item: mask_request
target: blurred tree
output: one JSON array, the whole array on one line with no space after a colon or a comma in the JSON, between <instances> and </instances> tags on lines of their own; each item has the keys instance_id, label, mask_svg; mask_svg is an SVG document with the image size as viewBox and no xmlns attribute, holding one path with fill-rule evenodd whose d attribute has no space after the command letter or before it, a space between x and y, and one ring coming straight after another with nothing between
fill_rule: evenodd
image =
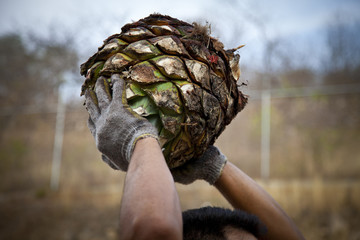
<instances>
[{"instance_id":1,"label":"blurred tree","mask_svg":"<svg viewBox=\"0 0 360 240\"><path fill-rule=\"evenodd\" d=\"M37 36L32 35L25 39L18 34L7 34L0 37L0 67L1 71L0 86L0 114L3 116L0 120L1 125L0 132L0 138L3 130L11 120L13 116L27 110L31 107L36 111L40 111L53 106L57 98L57 90L60 84L65 81L64 79L73 74L78 74L78 56L71 43L71 36L65 39L43 39Z\"/></svg>"},{"instance_id":2,"label":"blurred tree","mask_svg":"<svg viewBox=\"0 0 360 240\"><path fill-rule=\"evenodd\" d=\"M360 83L360 43L359 39L360 35L360 21L351 21L351 19L347 19L345 13L336 13L327 27L325 37L326 41L327 53L324 60L324 79L325 83L333 84L342 83Z\"/></svg>"},{"instance_id":3,"label":"blurred tree","mask_svg":"<svg viewBox=\"0 0 360 240\"><path fill-rule=\"evenodd\" d=\"M35 60L33 56L27 54L24 46L20 36L12 34L0 37L0 67L1 71L0 86L0 106L4 107L23 104L28 102L29 98L29 92L32 92L32 90L28 91L26 89L34 87L30 83L33 78L34 80L34 74L29 66Z\"/></svg>"},{"instance_id":4,"label":"blurred tree","mask_svg":"<svg viewBox=\"0 0 360 240\"><path fill-rule=\"evenodd\" d=\"M49 100L53 98L54 91L64 80L64 75L74 73L78 71L78 58L76 53L67 42L63 43L58 43L51 40L45 40L38 38L33 38L26 41L32 41L32 50L27 49L23 39L18 34L11 34L0 37L0 67L2 75L0 81L0 107L10 107L14 109L21 107L35 105L44 105Z\"/></svg>"},{"instance_id":5,"label":"blurred tree","mask_svg":"<svg viewBox=\"0 0 360 240\"><path fill-rule=\"evenodd\" d=\"M354 145L359 142L360 120L360 94L356 93L346 94L313 95L313 97L301 98L272 99L271 126L272 156L273 176L294 176L294 174L305 177L314 175L332 178L358 176L358 169L359 150ZM297 52L287 44L287 39L264 39L265 44L264 53L263 71L258 77L269 82L263 82L263 88L276 88L309 87L318 85L355 84L351 86L359 88L360 79L360 29L360 22L351 21L342 14L337 13L332 18L327 28L323 33L325 51L323 56L316 55L317 52L311 52L306 58L323 58L321 71L306 63L302 64ZM292 146L291 155L287 155ZM282 170L280 166L286 166Z\"/></svg>"}]
</instances>

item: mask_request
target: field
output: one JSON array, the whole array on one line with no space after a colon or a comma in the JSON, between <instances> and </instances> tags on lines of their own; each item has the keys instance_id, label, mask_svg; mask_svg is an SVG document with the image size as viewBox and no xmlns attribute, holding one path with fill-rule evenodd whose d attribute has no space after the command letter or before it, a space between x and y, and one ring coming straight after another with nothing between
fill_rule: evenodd
<instances>
[{"instance_id":1,"label":"field","mask_svg":"<svg viewBox=\"0 0 360 240\"><path fill-rule=\"evenodd\" d=\"M101 161L93 140L86 126L86 110L74 110L69 107L67 112L60 178L60 186L58 191L50 190L51 166L55 120L55 113L21 115L10 118L1 118L2 130L0 152L0 239L66 239L73 240L88 239L116 239L118 226L118 216L125 173L112 170ZM300 130L294 127L294 121L290 125L277 110L281 102L274 102L272 124L271 167L269 180L260 180L260 156L259 131L258 127L259 117L258 106L256 101L230 125L216 143L223 151L229 159L255 179L273 196L295 221L307 239L360 239L360 192L358 135L351 133L353 126L347 128L342 125L341 131L350 133L346 136L338 136L336 126L332 126L332 132L327 133L322 129L308 126L306 130L299 119L296 125ZM183 210L208 205L230 207L218 192L206 183L197 182L189 186L177 185ZM311 139L306 138L306 132L310 127L313 135ZM344 138L349 141L341 143Z\"/></svg>"},{"instance_id":2,"label":"field","mask_svg":"<svg viewBox=\"0 0 360 240\"><path fill-rule=\"evenodd\" d=\"M25 191L8 193L0 199L1 204L0 211L2 217L0 223L0 239L87 239L91 240L102 239L116 239L118 224L118 216L120 205L123 174L115 174L109 172L112 183L97 184L89 189L80 189L76 191L70 191L62 190L55 193L42 189L34 191ZM316 181L293 181L289 182L281 181L272 181L262 184L265 188L283 207L294 220L307 239L360 239L360 230L358 226L360 219L360 195L359 182L326 182ZM183 209L195 208L208 205L230 207L216 190L206 184L198 182L191 186L178 186L181 202Z\"/></svg>"}]
</instances>

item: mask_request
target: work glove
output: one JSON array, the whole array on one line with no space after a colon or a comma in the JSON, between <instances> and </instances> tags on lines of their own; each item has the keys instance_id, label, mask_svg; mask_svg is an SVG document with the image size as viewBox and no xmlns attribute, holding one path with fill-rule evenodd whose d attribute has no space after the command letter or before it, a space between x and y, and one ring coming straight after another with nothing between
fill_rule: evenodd
<instances>
[{"instance_id":1,"label":"work glove","mask_svg":"<svg viewBox=\"0 0 360 240\"><path fill-rule=\"evenodd\" d=\"M218 148L212 145L198 158L191 160L179 167L175 168L171 170L175 182L185 184L189 184L195 181L201 179L207 181L211 186L218 180L227 161L226 156L222 154Z\"/></svg>"},{"instance_id":2,"label":"work glove","mask_svg":"<svg viewBox=\"0 0 360 240\"><path fill-rule=\"evenodd\" d=\"M140 139L148 137L152 137L158 140L158 134L156 129L149 121L132 111L127 103L124 89L126 84L119 74L113 74L111 80L113 87L113 92L112 97L109 84L104 77L98 78L95 87L95 92L88 88L85 93L85 102L86 108L89 114L88 126L95 139L97 148L102 154L102 159L112 168L126 171L131 158L132 153L136 143Z\"/></svg>"}]
</instances>

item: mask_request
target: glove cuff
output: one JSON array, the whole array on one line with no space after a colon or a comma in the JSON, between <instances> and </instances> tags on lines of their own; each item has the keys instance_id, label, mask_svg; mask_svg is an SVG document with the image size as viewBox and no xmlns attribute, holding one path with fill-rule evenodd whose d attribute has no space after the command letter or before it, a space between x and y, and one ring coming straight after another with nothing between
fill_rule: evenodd
<instances>
[{"instance_id":1,"label":"glove cuff","mask_svg":"<svg viewBox=\"0 0 360 240\"><path fill-rule=\"evenodd\" d=\"M126 149L125 157L128 163L129 162L130 162L131 157L135 147L137 141L144 138L151 137L155 138L158 142L159 141L158 136L158 134L155 128L148 122L144 122L144 124L136 128L131 132L133 132L130 137L131 137L127 144Z\"/></svg>"},{"instance_id":2,"label":"glove cuff","mask_svg":"<svg viewBox=\"0 0 360 240\"><path fill-rule=\"evenodd\" d=\"M210 146L207 153L208 154L210 155L209 158L212 159L211 164L208 165L206 170L207 174L205 175L204 180L208 182L211 186L212 185L219 179L226 164L227 160L226 156L221 153L219 149L214 146Z\"/></svg>"},{"instance_id":3,"label":"glove cuff","mask_svg":"<svg viewBox=\"0 0 360 240\"><path fill-rule=\"evenodd\" d=\"M227 161L226 159L225 159L220 162L218 162L214 165L208 169L209 173L204 180L208 182L210 185L214 185L215 183L219 178L220 177L225 166Z\"/></svg>"}]
</instances>

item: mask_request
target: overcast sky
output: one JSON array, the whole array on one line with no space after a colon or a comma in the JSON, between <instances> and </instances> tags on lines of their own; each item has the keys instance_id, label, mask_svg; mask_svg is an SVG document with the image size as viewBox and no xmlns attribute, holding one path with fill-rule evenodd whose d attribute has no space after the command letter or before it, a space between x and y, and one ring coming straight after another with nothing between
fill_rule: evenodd
<instances>
[{"instance_id":1,"label":"overcast sky","mask_svg":"<svg viewBox=\"0 0 360 240\"><path fill-rule=\"evenodd\" d=\"M319 45L324 32L324 28L336 12L343 12L350 21L360 19L360 0L304 0L300 1L278 0L186 0L173 1L164 0L60 0L0 0L0 34L15 30L22 32L32 31L38 34L48 35L65 30L76 38L81 45L78 49L83 50L84 57L101 45L103 40L109 35L120 32L121 27L126 23L137 20L155 12L170 15L179 19L191 22L198 20L211 22L212 35L218 38L224 43L226 48L232 48L242 44L248 46L242 50L247 52L247 56L252 58L261 54L264 40L281 38L286 39L292 39L294 45L306 51L314 51L306 48Z\"/></svg>"},{"instance_id":2,"label":"overcast sky","mask_svg":"<svg viewBox=\"0 0 360 240\"><path fill-rule=\"evenodd\" d=\"M40 0L0 0L0 33L6 32L17 26L47 31L50 24L61 23L68 28L77 28L97 30L102 27L104 32L119 32L122 25L132 20L137 20L155 12L166 14L185 20L192 21L199 19L207 19L217 31L223 29L219 32L225 35L223 31L228 31L232 26L237 25L246 30L246 39L254 38L259 34L257 30L252 31L255 27L246 22L263 21L267 28L267 33L269 37L276 35L305 34L320 28L329 21L329 17L336 11L345 11L354 18L360 18L360 1L356 0L304 0L300 1L278 0L271 1L267 0L183 0L179 1L163 0L131 0L127 1L121 0ZM222 36L225 43L230 41L226 36Z\"/></svg>"},{"instance_id":3,"label":"overcast sky","mask_svg":"<svg viewBox=\"0 0 360 240\"><path fill-rule=\"evenodd\" d=\"M155 12L170 15L185 21L193 22L198 20L211 22L212 35L218 38L224 43L226 48L232 48L245 43L247 48L241 49L242 62L253 63L258 63L264 46L264 39L291 39L293 45L300 54L305 54L310 51L321 51L321 43L325 27L336 12L345 13L346 17L351 21L360 19L360 0L304 0L300 1L278 0L183 0L176 1L164 0L59 0L0 0L0 34L12 31L26 32L30 31L44 35L65 30L79 40L80 47L78 49L83 50L83 60L96 51L98 46L102 45L102 41L109 35L120 32L121 27L126 23L138 20Z\"/></svg>"}]
</instances>

